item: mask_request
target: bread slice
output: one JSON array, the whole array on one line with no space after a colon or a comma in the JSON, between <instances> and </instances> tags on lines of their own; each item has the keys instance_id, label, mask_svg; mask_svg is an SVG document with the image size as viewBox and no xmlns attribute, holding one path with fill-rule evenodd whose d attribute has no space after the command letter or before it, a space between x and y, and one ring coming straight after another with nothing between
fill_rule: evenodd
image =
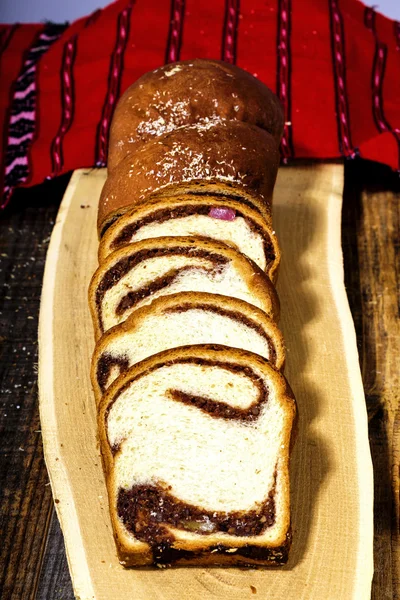
<instances>
[{"instance_id":1,"label":"bread slice","mask_svg":"<svg viewBox=\"0 0 400 600\"><path fill-rule=\"evenodd\" d=\"M198 59L168 64L145 74L126 90L117 104L111 125L108 158L108 168L110 172L126 155L136 151L143 144L156 137L185 125L222 120L236 120L254 124L270 133L279 145L283 130L284 119L282 108L276 95L258 79L249 73L235 66L222 61Z\"/></svg>"},{"instance_id":2,"label":"bread slice","mask_svg":"<svg viewBox=\"0 0 400 600\"><path fill-rule=\"evenodd\" d=\"M274 138L267 132L256 126L238 121L222 121L203 124L199 123L179 128L149 141L132 154L127 156L110 172L102 190L98 211L98 229L100 237L109 225L119 216L131 208L155 196L171 196L188 192L218 194L225 196L238 198L257 207L266 219L270 219L272 196L279 163L279 148Z\"/></svg>"},{"instance_id":3,"label":"bread slice","mask_svg":"<svg viewBox=\"0 0 400 600\"><path fill-rule=\"evenodd\" d=\"M280 252L275 232L266 223L258 211L236 200L221 197L196 195L182 195L175 197L161 197L134 208L122 215L104 234L99 247L99 260L100 264L113 251L127 244L149 238L168 236L190 236L195 235L208 237L231 245L253 260L262 270L266 271L272 281L276 281L280 258Z\"/></svg>"},{"instance_id":4,"label":"bread slice","mask_svg":"<svg viewBox=\"0 0 400 600\"><path fill-rule=\"evenodd\" d=\"M166 237L143 240L134 244L130 244L112 253L96 271L89 286L89 302L92 314L96 339L109 328L125 320L136 309L148 304L157 297L184 291L197 291L223 294L242 299L262 309L276 321L279 311L279 302L275 289L269 279L256 264L234 249L220 242L193 236L195 237Z\"/></svg>"},{"instance_id":5,"label":"bread slice","mask_svg":"<svg viewBox=\"0 0 400 600\"><path fill-rule=\"evenodd\" d=\"M289 460L292 426L297 412L294 397L284 377L263 358L251 352L222 346L198 345L169 350L151 357L132 367L115 381L103 397L98 412L98 425L112 521L120 562L126 566L183 564L265 565L286 563L290 542Z\"/></svg>"},{"instance_id":6,"label":"bread slice","mask_svg":"<svg viewBox=\"0 0 400 600\"><path fill-rule=\"evenodd\" d=\"M96 346L92 359L91 380L97 403L99 403L102 395L119 374L138 362L161 351L185 345L211 343L250 350L266 358L277 370L284 367L285 353L282 335L277 326L262 310L241 300L215 294L196 292L182 292L157 298L152 303L133 312L127 320L107 331L100 339Z\"/></svg>"}]
</instances>

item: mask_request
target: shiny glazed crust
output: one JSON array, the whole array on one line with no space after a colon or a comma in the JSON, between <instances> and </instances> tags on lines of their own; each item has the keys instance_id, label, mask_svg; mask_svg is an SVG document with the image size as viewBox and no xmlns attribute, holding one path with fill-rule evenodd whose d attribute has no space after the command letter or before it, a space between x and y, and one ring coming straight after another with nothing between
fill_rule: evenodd
<instances>
[{"instance_id":1,"label":"shiny glazed crust","mask_svg":"<svg viewBox=\"0 0 400 600\"><path fill-rule=\"evenodd\" d=\"M289 465L289 458L297 425L297 410L295 398L285 378L269 364L266 359L247 351L215 345L200 345L177 348L159 353L133 366L116 380L109 388L103 397L98 409L98 428L101 452L109 499L112 525L120 562L126 567L135 566L148 566L156 564L152 550L149 544L139 541L128 535L117 514L115 503L115 485L113 473L113 455L108 441L106 427L106 418L109 409L119 394L129 383L137 375L171 362L175 362L187 358L204 359L241 365L245 368L249 366L259 368L273 384L282 403L286 406L287 422L283 437L283 447L280 456L285 464ZM285 491L281 509L285 516L285 521L281 537L272 545L257 539L257 536L226 536L223 545L219 534L211 534L207 536L199 536L195 541L190 539L175 539L174 549L182 552L182 557L177 556L172 563L177 566L198 565L250 566L255 565L263 566L284 564L287 560L291 542L289 482L289 471L286 467L280 473ZM246 557L242 554L250 547L251 548ZM234 547L237 551L229 553Z\"/></svg>"},{"instance_id":2,"label":"shiny glazed crust","mask_svg":"<svg viewBox=\"0 0 400 600\"><path fill-rule=\"evenodd\" d=\"M98 219L98 231L100 237L108 223L134 206L156 195L175 195L181 193L213 193L244 198L256 205L262 214L269 218L273 191L279 164L279 153L277 144L270 134L256 126L236 121L223 121L219 123L190 125L174 130L150 141L142 146L133 154L126 156L109 175L104 185L99 202Z\"/></svg>"},{"instance_id":3,"label":"shiny glazed crust","mask_svg":"<svg viewBox=\"0 0 400 600\"><path fill-rule=\"evenodd\" d=\"M108 168L110 173L126 155L137 150L143 143L179 127L196 123L206 123L212 120L237 120L256 125L271 134L279 146L283 130L283 111L275 94L256 78L249 73L239 68L220 61L199 59L169 64L145 74L126 90L118 102L111 125L108 161Z\"/></svg>"}]
</instances>

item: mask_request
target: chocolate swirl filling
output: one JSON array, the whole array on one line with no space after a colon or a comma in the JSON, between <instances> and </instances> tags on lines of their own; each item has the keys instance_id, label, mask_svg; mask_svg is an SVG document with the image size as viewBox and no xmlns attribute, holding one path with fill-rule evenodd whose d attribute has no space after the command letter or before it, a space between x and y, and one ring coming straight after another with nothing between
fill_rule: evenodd
<instances>
[{"instance_id":1,"label":"chocolate swirl filling","mask_svg":"<svg viewBox=\"0 0 400 600\"><path fill-rule=\"evenodd\" d=\"M218 402L208 397L188 394L182 390L172 389L165 390L165 393L171 400L194 406L214 418L238 420L245 422L251 422L257 420L261 412L262 406L268 401L269 391L264 382L250 367L206 359L197 359L187 358L178 360L180 364L193 364L209 366L216 366L234 373L239 373L244 374L251 379L253 383L259 392L257 400L244 409L235 407L223 402ZM105 415L105 420L107 421L109 412L117 398L121 394L134 382L156 370L161 366L169 366L177 362L171 361L153 367L126 382L109 403ZM114 456L118 453L124 440L122 440L110 447ZM210 345L211 348L217 349L224 349L224 346Z\"/></svg>"},{"instance_id":2,"label":"chocolate swirl filling","mask_svg":"<svg viewBox=\"0 0 400 600\"><path fill-rule=\"evenodd\" d=\"M276 360L276 351L268 335L260 324L242 314L210 304L203 303L194 305L189 303L187 304L183 304L179 306L168 308L166 312L171 313L179 313L194 309L210 312L221 315L240 322L246 326L254 330L262 337L268 341L269 347L269 362L275 364Z\"/></svg>"},{"instance_id":3,"label":"chocolate swirl filling","mask_svg":"<svg viewBox=\"0 0 400 600\"><path fill-rule=\"evenodd\" d=\"M239 194L229 193L224 193L213 189L212 196L215 197L219 197L233 200L238 201L261 214L259 207L248 199L243 197ZM104 224L100 232L100 240L109 228L117 221L119 217L123 215L125 211L118 211L110 217L108 221ZM190 190L186 190L184 194L191 196L209 196L211 192L207 191L202 191L201 188L196 188L194 191ZM163 196L169 196L173 198L176 197L176 194L168 194L165 189ZM149 197L149 200L151 200L158 196Z\"/></svg>"},{"instance_id":4,"label":"chocolate swirl filling","mask_svg":"<svg viewBox=\"0 0 400 600\"><path fill-rule=\"evenodd\" d=\"M117 500L117 513L127 530L131 532L138 540L148 543L152 548L155 562L171 562L171 553L173 543L176 539L167 526L201 535L208 535L221 532L236 536L246 537L259 535L275 523L275 493L277 473L275 469L274 476L274 483L266 498L258 508L245 512L234 511L228 512L209 511L184 502L173 496L170 492L171 486L167 488L160 485L135 485L129 489L119 489Z\"/></svg>"},{"instance_id":5,"label":"chocolate swirl filling","mask_svg":"<svg viewBox=\"0 0 400 600\"><path fill-rule=\"evenodd\" d=\"M221 271L220 267L209 269L190 266L172 269L172 270L160 277L156 278L147 286L134 291L129 292L121 299L116 308L116 315L121 316L128 310L136 305L140 301L165 288L173 284L182 274L195 270L203 272L209 275L214 275Z\"/></svg>"},{"instance_id":6,"label":"chocolate swirl filling","mask_svg":"<svg viewBox=\"0 0 400 600\"><path fill-rule=\"evenodd\" d=\"M267 402L269 395L269 391L263 379L255 373L251 367L203 358L180 358L179 361L173 360L154 365L149 369L129 378L109 402L104 417L107 424L108 415L113 405L120 395L134 382L150 374L160 368L178 364L193 364L211 367L215 366L234 373L238 373L246 375L253 383L259 391L258 397L256 401L244 409L238 409L224 403L219 404L229 408L233 411L237 410L241 411L236 417L221 415L222 410L211 409L208 402L218 404L211 399L206 397L190 396L185 394L185 398L178 396L185 393L182 390L166 390L166 393L170 393L173 400L177 401L181 401L187 404L191 403L201 410L217 418L234 418L245 421L252 421L256 419L261 411L262 405ZM211 349L224 351L226 347L219 345L210 345L207 346ZM189 403L188 397L193 398ZM201 398L201 402L196 400Z\"/></svg>"},{"instance_id":7,"label":"chocolate swirl filling","mask_svg":"<svg viewBox=\"0 0 400 600\"><path fill-rule=\"evenodd\" d=\"M192 304L189 303L178 306L169 308L164 312L169 313L180 313L192 310L201 310L215 313L234 320L241 322L246 326L254 330L268 342L269 352L269 356L268 360L275 365L276 361L276 353L275 348L271 340L261 325L242 314L212 305L208 304ZM119 373L123 373L129 368L130 364L129 357L125 355L112 355L109 353L105 353L99 357L96 374L98 384L103 394L107 386L107 382L113 367L115 366L119 367Z\"/></svg>"},{"instance_id":8,"label":"chocolate swirl filling","mask_svg":"<svg viewBox=\"0 0 400 600\"><path fill-rule=\"evenodd\" d=\"M110 289L133 268L143 261L151 258L178 255L185 255L189 257L205 259L214 267L213 271L218 272L229 262L228 258L220 254L200 248L192 247L187 248L178 246L174 247L143 249L122 258L105 273L98 286L96 292L96 304L99 317L99 324L102 331L104 328L101 306L102 301L106 292ZM152 294L157 289L161 289L171 282L164 283L159 280L166 279L173 275L173 279L177 276L179 269L169 271L164 277L153 281L151 285L126 295L128 298L126 302L122 299L117 308L117 314L121 314L139 300ZM187 268L197 268L188 266Z\"/></svg>"},{"instance_id":9,"label":"chocolate swirl filling","mask_svg":"<svg viewBox=\"0 0 400 600\"><path fill-rule=\"evenodd\" d=\"M101 391L103 394L105 392L110 374L113 368L116 367L119 369L119 374L123 373L129 368L130 364L129 358L126 356L114 356L109 353L105 353L100 356L98 361L96 375L98 384Z\"/></svg>"},{"instance_id":10,"label":"chocolate swirl filling","mask_svg":"<svg viewBox=\"0 0 400 600\"><path fill-rule=\"evenodd\" d=\"M154 562L158 564L170 564L179 560L193 558L197 553L174 548L175 537L169 527L201 535L208 535L222 532L234 536L247 537L260 535L269 527L275 525L276 515L275 497L277 474L277 468L275 467L273 484L264 501L256 508L249 511L235 511L227 512L207 510L184 502L171 494L172 487L165 484L135 485L128 489L120 488L117 497L117 513L127 530L139 540L148 543L152 550ZM263 379L250 368L242 365L200 358L182 358L179 362L185 364L189 363L206 366L215 366L236 373L243 373L253 381L259 391L257 400L246 408L239 408L204 397L192 396L180 390L165 390L167 394L175 401L193 405L215 418L234 419L245 421L255 421L259 417L262 405L268 400L269 391ZM251 560L271 561L278 564L286 562L290 540L288 536L287 545L276 549L262 548L249 544L235 550L220 544L207 551L226 555L233 551L242 556ZM105 414L106 422L111 408L118 397L134 382L161 367L172 365L176 361L169 361L162 364L158 364L128 380L111 401ZM113 454L119 451L120 447L113 447ZM217 350L222 346L209 346Z\"/></svg>"},{"instance_id":11,"label":"chocolate swirl filling","mask_svg":"<svg viewBox=\"0 0 400 600\"><path fill-rule=\"evenodd\" d=\"M129 243L136 232L142 227L150 223L162 223L168 220L176 219L197 214L207 216L213 205L189 205L167 208L156 210L152 213L134 223L128 224L124 227L120 233L112 242L110 246L110 250L115 250ZM266 260L266 269L276 258L273 245L270 238L266 238L264 232L260 226L250 218L236 209L236 217L242 217L248 224L251 230L257 233L263 240L264 251Z\"/></svg>"}]
</instances>

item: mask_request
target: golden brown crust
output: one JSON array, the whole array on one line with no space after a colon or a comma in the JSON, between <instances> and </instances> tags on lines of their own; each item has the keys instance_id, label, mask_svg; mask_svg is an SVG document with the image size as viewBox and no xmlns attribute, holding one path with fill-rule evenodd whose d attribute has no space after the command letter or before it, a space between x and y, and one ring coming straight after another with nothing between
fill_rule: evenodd
<instances>
[{"instance_id":1,"label":"golden brown crust","mask_svg":"<svg viewBox=\"0 0 400 600\"><path fill-rule=\"evenodd\" d=\"M130 240L124 241L118 240L126 231L142 221L147 220L154 215L151 222L157 221L156 215L162 211L176 211L181 208L194 206L194 212L197 207L223 207L233 209L237 214L241 214L249 224L251 228L255 228L260 232L264 239L270 241L275 258L268 266L266 271L271 281L276 282L281 255L277 238L271 224L266 222L259 212L243 203L233 199L207 195L203 196L182 194L175 197L160 197L129 210L107 229L99 244L99 263L103 262L110 253L130 242ZM228 243L223 240L218 240Z\"/></svg>"},{"instance_id":2,"label":"golden brown crust","mask_svg":"<svg viewBox=\"0 0 400 600\"><path fill-rule=\"evenodd\" d=\"M92 316L96 340L103 334L100 316L97 308L96 297L97 289L106 273L123 258L144 251L151 250L156 248L165 249L181 248L189 250L197 249L221 255L233 263L243 278L251 292L259 299L262 309L269 316L274 320L278 321L280 308L278 296L275 289L269 278L265 274L252 260L247 258L235 249L221 242L195 236L191 237L168 237L148 239L125 246L109 255L104 263L100 265L94 274L89 286L89 304Z\"/></svg>"},{"instance_id":3,"label":"golden brown crust","mask_svg":"<svg viewBox=\"0 0 400 600\"><path fill-rule=\"evenodd\" d=\"M241 196L249 199L259 207L263 214L269 215L273 190L279 164L279 153L277 144L270 134L256 126L236 121L226 121L214 124L186 126L172 131L150 141L142 146L133 154L126 156L109 175L103 188L99 203L98 220L98 229L100 236L109 221L141 202L156 195L173 195L184 192L205 192Z\"/></svg>"},{"instance_id":4,"label":"golden brown crust","mask_svg":"<svg viewBox=\"0 0 400 600\"><path fill-rule=\"evenodd\" d=\"M97 405L101 401L102 394L97 377L97 369L99 360L113 341L117 340L121 334L132 332L138 328L151 315L163 315L169 310L177 307L188 306L193 310L197 307L202 308L206 305L233 312L244 317L252 321L262 328L273 344L276 353L275 362L271 362L275 368L283 372L285 361L285 350L283 337L275 322L260 309L240 299L204 292L182 292L166 296L162 296L154 300L150 305L146 305L136 310L122 323L113 327L105 332L98 341L93 354L91 366L91 381Z\"/></svg>"},{"instance_id":5,"label":"golden brown crust","mask_svg":"<svg viewBox=\"0 0 400 600\"><path fill-rule=\"evenodd\" d=\"M97 344L92 362L91 376L98 407L98 428L102 458L110 504L111 519L120 562L125 566L178 565L268 566L286 563L291 541L290 522L288 461L296 430L297 414L294 397L284 377L263 358L248 351L216 345L187 346L159 352L122 372L101 397L96 370L98 359L111 340L117 339L121 332L133 331L149 314L160 313L183 302L199 309L205 302L254 319L271 337L276 349L276 368L284 366L284 348L281 334L272 320L279 316L279 301L270 279L275 282L280 256L279 247L272 231L271 214L272 195L279 162L279 144L283 129L283 113L277 97L254 77L238 68L219 61L195 60L167 65L145 75L128 89L118 103L111 126L108 167L109 175L101 195L98 214L98 236L105 234L99 252L101 265L92 278L89 290L89 302L97 339L102 332L96 295L103 276L120 261L138 252L145 253L158 248L194 248L214 253L232 262L263 310L238 299L213 294L189 292L163 296L131 313L127 320L106 332ZM280 495L282 499L283 520L279 522L273 545L257 537L211 534L206 536L184 535L171 531L172 546L162 549L160 561L153 540L139 541L127 532L117 512L117 497L112 450L108 442L105 417L111 405L131 379L168 362L192 359L230 363L260 371L274 388L287 416L277 465ZM130 243L125 241L110 255L110 241L123 226L163 207L176 206L180 204L207 204L232 208L257 224L258 231L270 237L276 259L267 270L270 280L252 261L221 241L198 237L165 237ZM131 266L119 267L112 273L117 281L120 276L117 271ZM154 287L149 288L145 293L154 293ZM176 513L177 499L172 508Z\"/></svg>"},{"instance_id":6,"label":"golden brown crust","mask_svg":"<svg viewBox=\"0 0 400 600\"><path fill-rule=\"evenodd\" d=\"M128 154L138 149L144 143L169 131L186 125L213 120L236 120L256 125L271 134L279 145L283 129L283 112L278 99L264 84L247 72L239 68L220 61L199 59L176 63L172 63L145 74L126 90L119 101L111 124L108 163L109 172Z\"/></svg>"},{"instance_id":7,"label":"golden brown crust","mask_svg":"<svg viewBox=\"0 0 400 600\"><path fill-rule=\"evenodd\" d=\"M287 411L287 421L283 436L281 458L286 466L279 471L279 476L283 478L283 487L285 491L282 509L286 517L281 536L272 546L253 537L248 538L228 536L225 543L228 548L237 547L240 551L215 556L211 551L218 542L215 534L194 541L178 539L174 540L173 549L184 551L182 557L170 562L183 565L262 565L281 564L286 562L291 540L290 524L289 472L288 467L291 448L292 429L296 419L297 409L296 402L292 391L284 376L271 366L266 359L248 351L217 345L197 345L168 350L152 356L131 367L112 384L104 395L98 408L98 428L101 452L109 500L112 524L120 561L126 566L144 566L155 565L154 556L148 543L138 541L128 535L117 514L116 505L116 492L113 467L113 457L106 431L106 416L110 407L127 384L139 375L168 363L175 363L189 358L212 360L219 363L230 362L259 370L273 383L277 396ZM243 557L243 548L250 544L260 550L256 559L249 557ZM272 558L273 551L283 555L283 559L277 560Z\"/></svg>"},{"instance_id":8,"label":"golden brown crust","mask_svg":"<svg viewBox=\"0 0 400 600\"><path fill-rule=\"evenodd\" d=\"M254 553L260 555L257 559L251 556L252 548L246 548L247 557L238 552L230 553L231 548L220 545L220 547L204 546L202 550L183 550L181 558L176 558L174 562L166 565L155 563L160 568L167 566L182 567L194 566L225 567L246 567L250 568L259 567L279 566L286 563L291 545L291 534L288 534L287 538L284 543L275 548L264 548L257 547ZM129 552L125 544L115 536L118 555L120 563L126 568L137 567L154 566L154 561L153 554L149 547L139 552Z\"/></svg>"}]
</instances>

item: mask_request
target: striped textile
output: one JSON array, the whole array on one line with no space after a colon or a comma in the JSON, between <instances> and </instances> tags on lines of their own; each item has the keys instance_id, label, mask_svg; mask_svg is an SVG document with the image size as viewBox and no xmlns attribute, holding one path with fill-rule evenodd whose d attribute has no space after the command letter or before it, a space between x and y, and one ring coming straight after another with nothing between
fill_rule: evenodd
<instances>
[{"instance_id":1,"label":"striped textile","mask_svg":"<svg viewBox=\"0 0 400 600\"><path fill-rule=\"evenodd\" d=\"M0 188L3 192L1 206L6 206L15 187L33 185L80 167L102 166L106 164L109 129L116 103L122 92L143 73L165 63L199 57L220 59L247 69L274 90L280 99L285 113L285 128L281 148L282 161L286 163L298 158L327 159L341 157L352 159L358 156L383 162L400 171L400 25L355 0L118 0L107 7L69 25L0 25L0 131L1 155Z\"/></svg>"}]
</instances>

